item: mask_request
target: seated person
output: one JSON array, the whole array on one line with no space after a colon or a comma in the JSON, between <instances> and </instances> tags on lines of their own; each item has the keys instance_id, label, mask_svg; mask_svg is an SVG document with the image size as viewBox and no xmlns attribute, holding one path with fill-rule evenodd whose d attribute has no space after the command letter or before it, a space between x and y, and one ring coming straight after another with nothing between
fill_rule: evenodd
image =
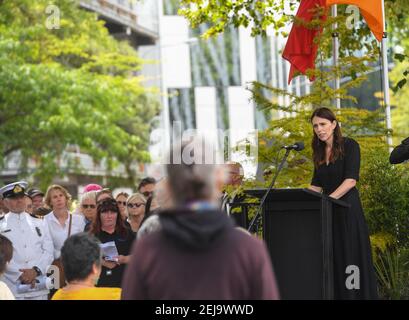
<instances>
[{"instance_id":1,"label":"seated person","mask_svg":"<svg viewBox=\"0 0 409 320\"><path fill-rule=\"evenodd\" d=\"M79 233L70 237L65 241L61 251L62 264L64 268L67 285L63 288L58 290L51 300L120 300L121 288L109 288L95 287L101 272L102 257L99 242L95 237L86 233Z\"/></svg>"}]
</instances>

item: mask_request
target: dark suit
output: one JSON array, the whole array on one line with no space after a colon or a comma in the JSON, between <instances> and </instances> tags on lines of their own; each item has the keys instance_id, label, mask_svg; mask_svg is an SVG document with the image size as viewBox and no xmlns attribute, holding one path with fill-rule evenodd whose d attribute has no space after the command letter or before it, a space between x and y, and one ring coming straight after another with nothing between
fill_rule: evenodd
<instances>
[{"instance_id":1,"label":"dark suit","mask_svg":"<svg viewBox=\"0 0 409 320\"><path fill-rule=\"evenodd\" d=\"M402 144L401 144L394 149L391 154L389 160L391 164L398 164L404 162L404 161L409 159L409 137L404 140L403 139Z\"/></svg>"}]
</instances>

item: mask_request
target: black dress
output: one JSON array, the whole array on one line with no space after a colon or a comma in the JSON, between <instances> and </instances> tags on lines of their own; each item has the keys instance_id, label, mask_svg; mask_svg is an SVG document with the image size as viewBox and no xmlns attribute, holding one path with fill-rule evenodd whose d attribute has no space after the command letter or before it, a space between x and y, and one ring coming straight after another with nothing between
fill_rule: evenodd
<instances>
[{"instance_id":1,"label":"black dress","mask_svg":"<svg viewBox=\"0 0 409 320\"><path fill-rule=\"evenodd\" d=\"M348 193L339 199L349 204L350 208L341 214L334 215L334 227L333 231L334 243L334 286L336 299L378 299L376 275L373 265L369 238L369 234L362 207L358 190L354 187ZM324 194L329 195L337 189L342 184L345 179L352 179L359 180L360 160L360 150L359 145L355 140L348 138L344 138L344 157L337 159L334 163L324 164L320 165L315 171L311 184L322 188ZM347 266L351 266L355 271L358 266L359 274L358 290L355 282L353 282L355 288L348 288L346 284L351 275L357 275L357 272L347 271Z\"/></svg>"},{"instance_id":2,"label":"black dress","mask_svg":"<svg viewBox=\"0 0 409 320\"><path fill-rule=\"evenodd\" d=\"M122 236L115 232L112 234L102 231L95 236L103 243L114 241L116 245L119 255L126 256L130 254L131 249L135 236L130 230L126 229L126 234ZM98 279L97 287L119 287L120 289L123 275L126 265L122 264L112 269L107 268L103 266L101 272L99 280Z\"/></svg>"}]
</instances>

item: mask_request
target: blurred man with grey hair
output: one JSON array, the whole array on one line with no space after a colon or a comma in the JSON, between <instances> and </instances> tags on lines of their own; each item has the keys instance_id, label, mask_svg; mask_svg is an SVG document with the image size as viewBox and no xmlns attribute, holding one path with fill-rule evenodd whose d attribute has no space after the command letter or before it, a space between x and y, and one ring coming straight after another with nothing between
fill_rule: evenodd
<instances>
[{"instance_id":1,"label":"blurred man with grey hair","mask_svg":"<svg viewBox=\"0 0 409 320\"><path fill-rule=\"evenodd\" d=\"M231 219L220 211L219 206L220 195L217 184L218 177L222 172L221 167L215 164L214 150L201 139L197 138L174 147L169 162L166 166L168 177L166 182L172 201L172 207L164 210L159 214L161 229L139 239L134 247L122 285L122 299L128 300L151 299L210 299L215 300L238 299L278 299L278 292L269 256L264 243L260 240L235 229ZM210 162L211 157L214 161Z\"/></svg>"},{"instance_id":2,"label":"blurred man with grey hair","mask_svg":"<svg viewBox=\"0 0 409 320\"><path fill-rule=\"evenodd\" d=\"M228 215L232 214L231 213L231 205L234 201L237 195L237 193L243 182L244 175L244 171L242 166L239 162L229 161L224 166L224 174L225 176L222 196L221 199L221 210Z\"/></svg>"}]
</instances>

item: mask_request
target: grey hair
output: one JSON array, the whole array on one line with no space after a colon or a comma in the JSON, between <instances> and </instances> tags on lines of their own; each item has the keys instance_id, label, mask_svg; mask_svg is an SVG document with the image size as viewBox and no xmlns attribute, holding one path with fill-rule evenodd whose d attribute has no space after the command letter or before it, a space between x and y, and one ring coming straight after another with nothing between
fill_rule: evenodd
<instances>
[{"instance_id":1,"label":"grey hair","mask_svg":"<svg viewBox=\"0 0 409 320\"><path fill-rule=\"evenodd\" d=\"M216 173L216 153L213 147L205 142L203 138L196 137L191 140L183 142L175 146L172 151L169 158L170 162L166 166L168 177L168 181L172 196L175 205L183 205L190 202L211 199L214 193Z\"/></svg>"},{"instance_id":2,"label":"grey hair","mask_svg":"<svg viewBox=\"0 0 409 320\"><path fill-rule=\"evenodd\" d=\"M96 191L91 191L84 193L81 197L80 204L82 204L84 200L86 200L90 199L94 201L96 201Z\"/></svg>"}]
</instances>

